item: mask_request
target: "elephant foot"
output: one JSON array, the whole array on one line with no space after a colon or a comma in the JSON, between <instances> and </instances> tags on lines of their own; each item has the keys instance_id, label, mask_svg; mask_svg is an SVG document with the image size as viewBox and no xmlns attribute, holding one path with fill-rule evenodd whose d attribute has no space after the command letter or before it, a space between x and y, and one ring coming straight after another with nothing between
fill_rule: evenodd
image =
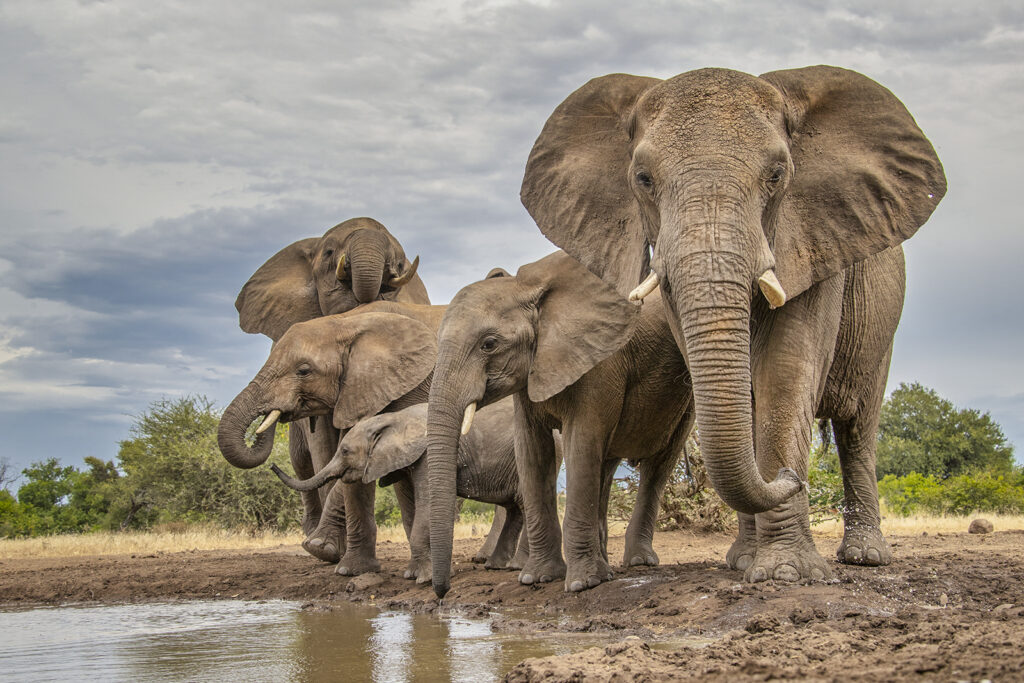
<instances>
[{"instance_id":1,"label":"elephant foot","mask_svg":"<svg viewBox=\"0 0 1024 683\"><path fill-rule=\"evenodd\" d=\"M509 567L509 564L512 558L510 550L498 550L494 551L484 564L486 569L505 569Z\"/></svg>"},{"instance_id":2,"label":"elephant foot","mask_svg":"<svg viewBox=\"0 0 1024 683\"><path fill-rule=\"evenodd\" d=\"M889 546L879 528L874 526L858 526L847 528L844 533L844 537L837 551L837 556L840 563L868 566L882 566L890 564L892 560L892 555Z\"/></svg>"},{"instance_id":3,"label":"elephant foot","mask_svg":"<svg viewBox=\"0 0 1024 683\"><path fill-rule=\"evenodd\" d=\"M318 514L304 513L304 514L301 526L303 532L308 538L314 534L320 523L320 515Z\"/></svg>"},{"instance_id":4,"label":"elephant foot","mask_svg":"<svg viewBox=\"0 0 1024 683\"><path fill-rule=\"evenodd\" d=\"M772 543L758 547L751 563L744 572L744 581L755 583L771 580L790 582L813 581L823 581L832 578L832 573L825 561L817 551L810 540L802 539L795 544Z\"/></svg>"},{"instance_id":5,"label":"elephant foot","mask_svg":"<svg viewBox=\"0 0 1024 683\"><path fill-rule=\"evenodd\" d=\"M570 562L565 581L565 592L578 592L595 587L601 583L612 579L614 574L609 564L601 555L591 557L585 557Z\"/></svg>"},{"instance_id":6,"label":"elephant foot","mask_svg":"<svg viewBox=\"0 0 1024 683\"><path fill-rule=\"evenodd\" d=\"M757 549L756 543L748 542L744 537L739 537L733 543L727 553L726 560L730 569L745 571L750 567L753 562Z\"/></svg>"},{"instance_id":7,"label":"elephant foot","mask_svg":"<svg viewBox=\"0 0 1024 683\"><path fill-rule=\"evenodd\" d=\"M529 559L529 552L525 549L520 549L512 559L508 563L506 567L507 569L518 570L522 570L525 566Z\"/></svg>"},{"instance_id":8,"label":"elephant foot","mask_svg":"<svg viewBox=\"0 0 1024 683\"><path fill-rule=\"evenodd\" d=\"M339 561L336 574L347 576L352 576L379 571L381 567L379 560L373 555L365 555L354 553L346 553L344 557Z\"/></svg>"},{"instance_id":9,"label":"elephant foot","mask_svg":"<svg viewBox=\"0 0 1024 683\"><path fill-rule=\"evenodd\" d=\"M344 545L336 535L328 532L319 534L306 539L301 546L310 554L318 559L332 564L339 562Z\"/></svg>"},{"instance_id":10,"label":"elephant foot","mask_svg":"<svg viewBox=\"0 0 1024 683\"><path fill-rule=\"evenodd\" d=\"M623 566L657 566L660 561L650 542L627 543L623 558Z\"/></svg>"},{"instance_id":11,"label":"elephant foot","mask_svg":"<svg viewBox=\"0 0 1024 683\"><path fill-rule=\"evenodd\" d=\"M554 581L556 579L565 577L566 573L566 566L564 562L561 558L551 559L545 561L535 560L531 557L526 563L519 574L519 583L526 585L532 585L536 583L546 583Z\"/></svg>"},{"instance_id":12,"label":"elephant foot","mask_svg":"<svg viewBox=\"0 0 1024 683\"><path fill-rule=\"evenodd\" d=\"M427 583L431 581L432 573L430 560L428 559L420 561L414 559L410 560L409 564L403 575L405 579L411 580L415 579L418 584Z\"/></svg>"}]
</instances>

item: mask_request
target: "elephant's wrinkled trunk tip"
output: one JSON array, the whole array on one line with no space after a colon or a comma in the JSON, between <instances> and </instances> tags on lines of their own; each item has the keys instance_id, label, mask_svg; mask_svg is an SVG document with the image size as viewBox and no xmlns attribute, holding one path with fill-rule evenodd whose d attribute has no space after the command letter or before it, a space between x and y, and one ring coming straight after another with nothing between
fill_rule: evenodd
<instances>
[{"instance_id":1,"label":"elephant's wrinkled trunk tip","mask_svg":"<svg viewBox=\"0 0 1024 683\"><path fill-rule=\"evenodd\" d=\"M417 271L419 263L419 256L417 255L411 265L403 274L393 277L388 283L393 289L398 289L408 284L415 275Z\"/></svg>"},{"instance_id":2,"label":"elephant's wrinkled trunk tip","mask_svg":"<svg viewBox=\"0 0 1024 683\"><path fill-rule=\"evenodd\" d=\"M347 272L346 265L347 259L347 255L344 253L342 253L339 259L338 264L336 270L336 276L338 281L342 281L345 279Z\"/></svg>"},{"instance_id":3,"label":"elephant's wrinkled trunk tip","mask_svg":"<svg viewBox=\"0 0 1024 683\"><path fill-rule=\"evenodd\" d=\"M637 303L642 303L643 299L650 295L659 285L659 275L652 270L646 279L639 285L635 289L631 291L628 297L629 301Z\"/></svg>"},{"instance_id":4,"label":"elephant's wrinkled trunk tip","mask_svg":"<svg viewBox=\"0 0 1024 683\"><path fill-rule=\"evenodd\" d=\"M773 309L779 308L785 304L787 300L787 296L773 269L769 269L762 274L758 280L758 284L762 293L768 301L770 307Z\"/></svg>"},{"instance_id":5,"label":"elephant's wrinkled trunk tip","mask_svg":"<svg viewBox=\"0 0 1024 683\"><path fill-rule=\"evenodd\" d=\"M281 411L275 409L270 412L255 431L255 434L261 434L274 425L281 415Z\"/></svg>"},{"instance_id":6,"label":"elephant's wrinkled trunk tip","mask_svg":"<svg viewBox=\"0 0 1024 683\"><path fill-rule=\"evenodd\" d=\"M305 492L315 490L322 486L329 481L340 477L327 467L323 468L311 478L304 480L297 479L289 475L283 471L274 464L271 464L271 469L285 485L292 489Z\"/></svg>"},{"instance_id":7,"label":"elephant's wrinkled trunk tip","mask_svg":"<svg viewBox=\"0 0 1024 683\"><path fill-rule=\"evenodd\" d=\"M472 402L466 407L460 431L461 435L467 435L471 428L477 407L477 402Z\"/></svg>"}]
</instances>

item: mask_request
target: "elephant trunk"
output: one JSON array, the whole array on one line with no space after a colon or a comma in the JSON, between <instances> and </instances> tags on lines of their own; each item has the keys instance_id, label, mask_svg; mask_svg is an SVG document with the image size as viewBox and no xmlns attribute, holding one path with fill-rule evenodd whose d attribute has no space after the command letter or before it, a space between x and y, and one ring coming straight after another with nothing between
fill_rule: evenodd
<instances>
[{"instance_id":1,"label":"elephant trunk","mask_svg":"<svg viewBox=\"0 0 1024 683\"><path fill-rule=\"evenodd\" d=\"M332 460L328 465L323 468L312 477L304 480L298 479L287 474L275 465L271 465L272 470L285 485L295 490L305 492L312 491L318 489L327 483L341 477L343 469Z\"/></svg>"},{"instance_id":2,"label":"elephant trunk","mask_svg":"<svg viewBox=\"0 0 1024 683\"><path fill-rule=\"evenodd\" d=\"M347 253L347 258L351 274L353 295L361 303L370 303L379 297L386 261L388 242L384 234L376 230L362 229L353 234Z\"/></svg>"},{"instance_id":3,"label":"elephant trunk","mask_svg":"<svg viewBox=\"0 0 1024 683\"><path fill-rule=\"evenodd\" d=\"M256 382L252 382L234 398L225 411L219 423L217 435L218 447L227 461L234 466L243 469L251 469L264 463L270 455L273 444L276 425L257 435L252 446L247 445L245 437L246 431L254 420L262 416L263 412L259 406L262 402L262 391Z\"/></svg>"},{"instance_id":4,"label":"elephant trunk","mask_svg":"<svg viewBox=\"0 0 1024 683\"><path fill-rule=\"evenodd\" d=\"M764 265L757 257L748 260L742 256L743 250L727 244L730 236L747 234L736 226L725 223L708 228L705 219L702 234L716 234L717 239L711 248L694 248L681 238L662 240L669 253L659 266L668 269L673 307L677 313L692 381L697 427L701 436L701 448L710 479L722 500L739 512L755 514L774 508L801 490L802 482L792 469L782 468L772 483L764 481L755 460L752 424L750 345L750 306L753 272Z\"/></svg>"},{"instance_id":5,"label":"elephant trunk","mask_svg":"<svg viewBox=\"0 0 1024 683\"><path fill-rule=\"evenodd\" d=\"M465 409L472 401L463 398L455 387L459 386L437 375L450 362L442 356L438 360L430 395L427 422L427 461L430 516L430 551L433 587L437 596L442 599L450 587L450 582L453 536L457 500L456 479L457 452Z\"/></svg>"}]
</instances>

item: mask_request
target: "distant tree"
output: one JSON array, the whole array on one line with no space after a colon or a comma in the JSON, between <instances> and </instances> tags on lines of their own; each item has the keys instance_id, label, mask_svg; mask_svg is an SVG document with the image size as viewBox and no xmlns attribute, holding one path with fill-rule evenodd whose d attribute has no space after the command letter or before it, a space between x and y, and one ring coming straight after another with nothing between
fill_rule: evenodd
<instances>
[{"instance_id":1,"label":"distant tree","mask_svg":"<svg viewBox=\"0 0 1024 683\"><path fill-rule=\"evenodd\" d=\"M7 458L0 458L0 490L7 491L10 485L17 480L18 476L14 471L13 466Z\"/></svg>"},{"instance_id":2,"label":"distant tree","mask_svg":"<svg viewBox=\"0 0 1024 683\"><path fill-rule=\"evenodd\" d=\"M987 412L983 413L975 409L958 409L948 400L940 396L933 390L917 383L909 384L901 383L883 403L879 428L876 472L880 478L890 474L900 477L912 472L944 478L971 472L1011 472L1014 466L1013 450L999 426Z\"/></svg>"}]
</instances>

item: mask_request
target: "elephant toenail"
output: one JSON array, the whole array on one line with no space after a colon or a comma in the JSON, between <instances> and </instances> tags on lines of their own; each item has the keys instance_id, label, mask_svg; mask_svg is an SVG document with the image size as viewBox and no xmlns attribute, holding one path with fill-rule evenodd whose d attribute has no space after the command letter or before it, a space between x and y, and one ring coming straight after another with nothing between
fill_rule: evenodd
<instances>
[{"instance_id":1,"label":"elephant toenail","mask_svg":"<svg viewBox=\"0 0 1024 683\"><path fill-rule=\"evenodd\" d=\"M881 559L880 552L876 549L872 548L867 551L866 556L868 561L876 564L880 563Z\"/></svg>"},{"instance_id":2,"label":"elephant toenail","mask_svg":"<svg viewBox=\"0 0 1024 683\"><path fill-rule=\"evenodd\" d=\"M584 590L584 585L582 581L576 580L571 583L569 588L570 592L579 592Z\"/></svg>"},{"instance_id":3,"label":"elephant toenail","mask_svg":"<svg viewBox=\"0 0 1024 683\"><path fill-rule=\"evenodd\" d=\"M752 564L753 558L751 555L742 555L737 559L736 564L736 569L741 571L745 571Z\"/></svg>"},{"instance_id":4,"label":"elephant toenail","mask_svg":"<svg viewBox=\"0 0 1024 683\"><path fill-rule=\"evenodd\" d=\"M528 573L520 574L520 583L526 585L531 585L534 583L534 579L533 575Z\"/></svg>"},{"instance_id":5,"label":"elephant toenail","mask_svg":"<svg viewBox=\"0 0 1024 683\"><path fill-rule=\"evenodd\" d=\"M540 584L541 583L547 583L552 581L553 579L551 576L547 575L541 575L539 579Z\"/></svg>"},{"instance_id":6,"label":"elephant toenail","mask_svg":"<svg viewBox=\"0 0 1024 683\"><path fill-rule=\"evenodd\" d=\"M415 573L411 570L406 570L403 575L405 579L411 579L415 577Z\"/></svg>"},{"instance_id":7,"label":"elephant toenail","mask_svg":"<svg viewBox=\"0 0 1024 683\"><path fill-rule=\"evenodd\" d=\"M756 567L751 573L750 578L752 582L761 582L766 581L768 577L766 569L762 567Z\"/></svg>"},{"instance_id":8,"label":"elephant toenail","mask_svg":"<svg viewBox=\"0 0 1024 683\"><path fill-rule=\"evenodd\" d=\"M825 576L823 571L817 568L813 568L810 573L811 580L819 581L824 580Z\"/></svg>"},{"instance_id":9,"label":"elephant toenail","mask_svg":"<svg viewBox=\"0 0 1024 683\"><path fill-rule=\"evenodd\" d=\"M588 587L592 588L595 587L601 583L601 579L596 576L589 576L587 581Z\"/></svg>"},{"instance_id":10,"label":"elephant toenail","mask_svg":"<svg viewBox=\"0 0 1024 683\"><path fill-rule=\"evenodd\" d=\"M638 566L644 564L644 559L638 555L631 557L630 562L629 561L630 566Z\"/></svg>"},{"instance_id":11,"label":"elephant toenail","mask_svg":"<svg viewBox=\"0 0 1024 683\"><path fill-rule=\"evenodd\" d=\"M775 569L773 575L776 580L791 582L795 582L799 580L800 576L798 571L791 565L784 564Z\"/></svg>"}]
</instances>

